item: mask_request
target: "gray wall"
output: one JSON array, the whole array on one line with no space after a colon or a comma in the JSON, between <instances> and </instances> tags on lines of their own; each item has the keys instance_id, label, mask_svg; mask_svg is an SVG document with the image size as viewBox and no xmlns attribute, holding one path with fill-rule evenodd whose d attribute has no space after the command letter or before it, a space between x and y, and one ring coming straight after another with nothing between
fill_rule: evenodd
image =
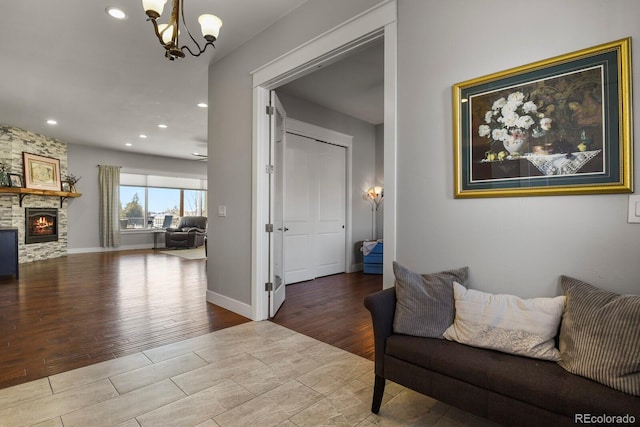
<instances>
[{"instance_id":1,"label":"gray wall","mask_svg":"<svg viewBox=\"0 0 640 427\"><path fill-rule=\"evenodd\" d=\"M398 161L397 260L411 268L424 272L469 265L471 287L488 291L512 293L525 297L558 295L558 278L563 273L615 291L640 294L640 226L626 224L628 195L555 196L453 200L452 84L491 73L630 36L640 39L640 3L636 0L603 1L599 0L541 0L534 4L509 0L485 0L479 3L460 0L438 1L400 0L398 8ZM638 85L640 72L639 55L635 55L633 80ZM634 122L637 126L640 109L636 109ZM640 166L636 154L636 176ZM636 90L635 105L640 105Z\"/></svg>"},{"instance_id":2,"label":"gray wall","mask_svg":"<svg viewBox=\"0 0 640 427\"><path fill-rule=\"evenodd\" d=\"M68 166L69 172L82 178L76 186L78 192L82 193L82 197L68 200L68 252L72 253L104 250L100 246L99 231L97 226L99 218L99 203L98 164L121 166L123 172L156 174L167 176L175 176L206 179L206 162L175 159L165 157L144 155L121 151L109 150L73 144L68 144ZM153 236L149 233L139 234L123 233L120 249L128 249L153 246Z\"/></svg>"},{"instance_id":3,"label":"gray wall","mask_svg":"<svg viewBox=\"0 0 640 427\"><path fill-rule=\"evenodd\" d=\"M488 291L513 293L526 297L559 294L558 276L565 273L615 291L639 293L640 226L626 224L628 195L560 196L453 200L453 155L451 87L454 83L628 36L640 37L640 3L635 0L541 0L535 3L492 0L473 2L466 0L398 0L398 31L397 260L420 273L467 265L471 268L471 287ZM228 205L228 217L212 219L215 226L209 249L208 289L250 305L251 301L251 171L252 111L251 71L379 2L362 0L310 0L251 41L210 68L209 109L209 152L217 155L209 160L210 207ZM640 67L636 58L634 79L637 84ZM639 123L636 109L634 123Z\"/></svg>"},{"instance_id":4,"label":"gray wall","mask_svg":"<svg viewBox=\"0 0 640 427\"><path fill-rule=\"evenodd\" d=\"M210 217L208 272L208 289L242 303L251 304L251 215L252 95L252 71L303 43L317 36L376 4L380 0L312 0L304 4L247 43L212 66L209 73L209 112L208 119L209 153L216 153L208 161L209 205L210 212L217 212L217 205L227 205L227 217Z\"/></svg>"},{"instance_id":5,"label":"gray wall","mask_svg":"<svg viewBox=\"0 0 640 427\"><path fill-rule=\"evenodd\" d=\"M352 264L359 264L363 262L360 246L362 241L370 239L372 218L371 213L371 204L363 197L365 192L376 182L375 157L376 142L375 127L371 124L295 97L281 93L277 93L289 117L308 123L353 136L352 155L352 233L354 246L352 253Z\"/></svg>"}]
</instances>

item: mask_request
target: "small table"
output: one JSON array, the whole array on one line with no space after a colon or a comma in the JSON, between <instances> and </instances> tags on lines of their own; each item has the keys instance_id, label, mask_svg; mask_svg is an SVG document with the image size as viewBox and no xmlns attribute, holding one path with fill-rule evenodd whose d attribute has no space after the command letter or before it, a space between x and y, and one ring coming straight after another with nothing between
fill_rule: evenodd
<instances>
[{"instance_id":1,"label":"small table","mask_svg":"<svg viewBox=\"0 0 640 427\"><path fill-rule=\"evenodd\" d=\"M158 247L158 239L157 239L159 234L164 234L166 230L162 229L155 229L153 230L154 244L153 249L163 249Z\"/></svg>"}]
</instances>

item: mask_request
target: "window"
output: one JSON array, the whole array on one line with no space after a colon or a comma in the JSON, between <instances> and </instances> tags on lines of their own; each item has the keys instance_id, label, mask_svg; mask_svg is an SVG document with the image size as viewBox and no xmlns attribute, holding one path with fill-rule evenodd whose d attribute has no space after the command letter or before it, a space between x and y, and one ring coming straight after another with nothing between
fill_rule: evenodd
<instances>
[{"instance_id":1,"label":"window","mask_svg":"<svg viewBox=\"0 0 640 427\"><path fill-rule=\"evenodd\" d=\"M145 228L146 220L146 188L142 187L126 186L120 186L120 229L126 229Z\"/></svg>"},{"instance_id":2,"label":"window","mask_svg":"<svg viewBox=\"0 0 640 427\"><path fill-rule=\"evenodd\" d=\"M177 226L182 216L207 216L206 205L206 190L201 188L206 187L206 181L198 179L167 177L121 173L120 193L120 225L122 230L128 230L166 227L165 220L171 218L171 226Z\"/></svg>"}]
</instances>

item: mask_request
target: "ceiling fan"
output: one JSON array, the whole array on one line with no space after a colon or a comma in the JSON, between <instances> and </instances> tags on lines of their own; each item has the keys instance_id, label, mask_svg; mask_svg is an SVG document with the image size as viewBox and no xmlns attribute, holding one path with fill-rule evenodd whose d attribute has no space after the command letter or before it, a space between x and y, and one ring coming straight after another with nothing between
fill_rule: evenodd
<instances>
[{"instance_id":1,"label":"ceiling fan","mask_svg":"<svg viewBox=\"0 0 640 427\"><path fill-rule=\"evenodd\" d=\"M197 158L197 159L194 160L203 161L209 160L208 159L208 155L204 154L195 153L191 153L193 156Z\"/></svg>"}]
</instances>

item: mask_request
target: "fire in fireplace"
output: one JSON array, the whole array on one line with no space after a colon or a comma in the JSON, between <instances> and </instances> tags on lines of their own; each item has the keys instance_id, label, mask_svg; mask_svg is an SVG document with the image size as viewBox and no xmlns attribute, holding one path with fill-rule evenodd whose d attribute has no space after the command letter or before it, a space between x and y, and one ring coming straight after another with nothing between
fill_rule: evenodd
<instances>
[{"instance_id":1,"label":"fire in fireplace","mask_svg":"<svg viewBox=\"0 0 640 427\"><path fill-rule=\"evenodd\" d=\"M55 208L26 208L25 217L25 244L49 242L58 240L58 210Z\"/></svg>"}]
</instances>

